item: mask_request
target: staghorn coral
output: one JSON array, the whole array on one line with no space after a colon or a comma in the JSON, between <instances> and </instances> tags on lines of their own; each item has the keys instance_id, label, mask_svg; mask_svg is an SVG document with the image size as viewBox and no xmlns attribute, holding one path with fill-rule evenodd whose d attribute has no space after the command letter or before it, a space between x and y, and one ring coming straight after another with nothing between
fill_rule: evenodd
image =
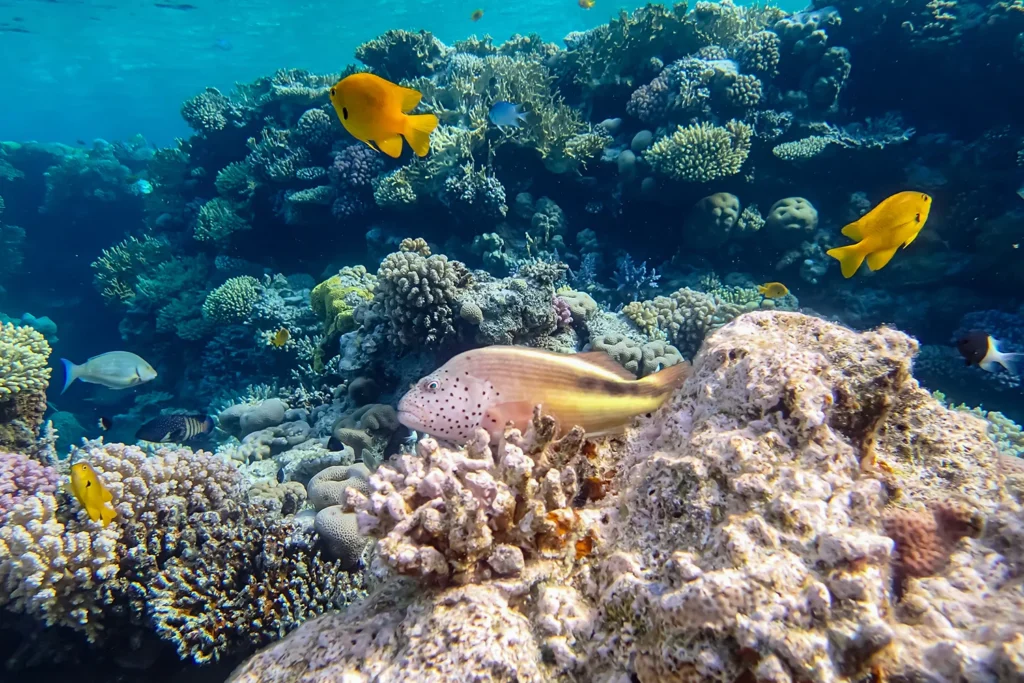
<instances>
[{"instance_id":1,"label":"staghorn coral","mask_svg":"<svg viewBox=\"0 0 1024 683\"><path fill-rule=\"evenodd\" d=\"M356 47L355 56L379 75L394 81L421 76L428 76L441 67L450 50L428 31L411 32L403 30L390 30L378 37Z\"/></svg>"},{"instance_id":2,"label":"staghorn coral","mask_svg":"<svg viewBox=\"0 0 1024 683\"><path fill-rule=\"evenodd\" d=\"M231 324L245 321L251 314L254 306L260 298L261 286L258 280L249 276L241 276L229 279L209 293L202 305L202 314L204 319L219 324Z\"/></svg>"},{"instance_id":3,"label":"staghorn coral","mask_svg":"<svg viewBox=\"0 0 1024 683\"><path fill-rule=\"evenodd\" d=\"M212 87L206 89L201 93L186 101L181 108L181 114L186 123L198 133L208 134L223 130L230 125L238 125L241 113L235 105L217 89Z\"/></svg>"},{"instance_id":4,"label":"staghorn coral","mask_svg":"<svg viewBox=\"0 0 1024 683\"><path fill-rule=\"evenodd\" d=\"M752 130L747 124L736 121L728 121L724 127L715 126L707 122L679 128L674 134L657 141L643 154L654 170L676 180L702 183L739 173L749 153Z\"/></svg>"}]
</instances>

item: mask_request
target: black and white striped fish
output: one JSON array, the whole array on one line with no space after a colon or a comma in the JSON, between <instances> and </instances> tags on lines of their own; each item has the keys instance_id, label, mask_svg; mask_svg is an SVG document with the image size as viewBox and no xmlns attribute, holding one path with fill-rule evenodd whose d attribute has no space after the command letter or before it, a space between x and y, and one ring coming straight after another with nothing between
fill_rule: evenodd
<instances>
[{"instance_id":1,"label":"black and white striped fish","mask_svg":"<svg viewBox=\"0 0 1024 683\"><path fill-rule=\"evenodd\" d=\"M151 420L140 427L136 434L136 439L159 443L170 442L185 442L212 432L215 426L212 418L204 414L196 415L161 415Z\"/></svg>"}]
</instances>

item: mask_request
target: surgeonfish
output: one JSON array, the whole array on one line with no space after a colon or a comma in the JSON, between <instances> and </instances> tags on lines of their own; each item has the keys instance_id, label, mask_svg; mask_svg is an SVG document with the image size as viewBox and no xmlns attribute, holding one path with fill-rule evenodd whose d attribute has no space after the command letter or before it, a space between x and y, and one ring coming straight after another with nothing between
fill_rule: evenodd
<instances>
[{"instance_id":1,"label":"surgeonfish","mask_svg":"<svg viewBox=\"0 0 1024 683\"><path fill-rule=\"evenodd\" d=\"M135 439L159 443L176 442L185 442L212 432L215 426L212 418L206 414L192 415L161 415L143 424L136 433Z\"/></svg>"},{"instance_id":2,"label":"surgeonfish","mask_svg":"<svg viewBox=\"0 0 1024 683\"><path fill-rule=\"evenodd\" d=\"M507 127L519 128L519 121L526 119L526 113L522 111L521 105L511 103L504 101L498 101L493 104L489 111L488 116L492 123L500 128Z\"/></svg>"},{"instance_id":3,"label":"surgeonfish","mask_svg":"<svg viewBox=\"0 0 1024 683\"><path fill-rule=\"evenodd\" d=\"M104 527L118 515L111 504L112 495L103 484L94 468L86 462L81 461L71 466L71 491L75 497L86 511L92 521L100 520Z\"/></svg>"},{"instance_id":4,"label":"surgeonfish","mask_svg":"<svg viewBox=\"0 0 1024 683\"><path fill-rule=\"evenodd\" d=\"M997 365L1002 367L1008 372L1014 375L1018 375L1018 364L1024 357L1024 353L1005 353L1000 351L998 347L999 342L983 331L974 331L957 340L957 349L964 358L967 366L976 365L987 372L994 372L998 370Z\"/></svg>"},{"instance_id":5,"label":"surgeonfish","mask_svg":"<svg viewBox=\"0 0 1024 683\"><path fill-rule=\"evenodd\" d=\"M398 403L398 420L409 429L455 443L467 442L478 428L484 428L496 442L510 421L521 430L527 429L535 405L541 404L543 412L557 419L563 432L576 424L586 430L589 437L621 433L634 416L657 409L690 374L688 363L678 364L639 380L603 352L564 354L533 348L513 346L491 346L459 354L414 385Z\"/></svg>"},{"instance_id":6,"label":"surgeonfish","mask_svg":"<svg viewBox=\"0 0 1024 683\"><path fill-rule=\"evenodd\" d=\"M421 92L403 87L370 73L356 73L346 77L330 88L330 99L345 129L352 135L369 146L393 158L399 158L403 148L402 140L403 136L418 157L427 156L430 148L430 135L438 124L438 118L433 114L408 115L418 105L422 97Z\"/></svg>"},{"instance_id":7,"label":"surgeonfish","mask_svg":"<svg viewBox=\"0 0 1024 683\"><path fill-rule=\"evenodd\" d=\"M757 289L760 294L766 298L773 299L783 297L789 294L789 290L783 283L777 282L770 282L763 285L759 285Z\"/></svg>"},{"instance_id":8,"label":"surgeonfish","mask_svg":"<svg viewBox=\"0 0 1024 683\"><path fill-rule=\"evenodd\" d=\"M843 276L848 279L855 274L865 259L871 271L877 271L887 265L899 247L909 246L918 235L928 218L933 198L921 192L905 191L890 196L858 220L845 226L842 230L843 235L858 243L828 250L827 254L840 262Z\"/></svg>"},{"instance_id":9,"label":"surgeonfish","mask_svg":"<svg viewBox=\"0 0 1024 683\"><path fill-rule=\"evenodd\" d=\"M65 372L65 383L61 393L65 392L72 382L78 379L87 383L98 384L115 390L133 387L153 380L157 375L155 369L146 361L134 353L122 351L112 351L90 358L84 363L78 366L67 359L61 359Z\"/></svg>"}]
</instances>

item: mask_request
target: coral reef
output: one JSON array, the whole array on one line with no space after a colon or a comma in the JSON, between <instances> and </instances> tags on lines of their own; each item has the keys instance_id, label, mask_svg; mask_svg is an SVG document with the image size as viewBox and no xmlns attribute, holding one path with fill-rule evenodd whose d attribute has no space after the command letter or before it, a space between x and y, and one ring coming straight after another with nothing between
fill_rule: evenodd
<instances>
[{"instance_id":1,"label":"coral reef","mask_svg":"<svg viewBox=\"0 0 1024 683\"><path fill-rule=\"evenodd\" d=\"M348 493L363 528L380 536L379 565L421 578L418 589L390 577L367 602L346 612L313 620L240 667L230 680L250 683L306 677L418 675L431 680L464 676L526 680L735 680L744 676L825 681L849 677L988 679L992 670L1011 677L1022 675L1012 644L1019 638L1021 518L1020 494L1005 486L998 454L979 419L940 406L909 374L917 342L889 328L860 334L813 317L783 312L754 312L713 332L694 361L694 373L674 399L624 440L586 448L578 432L567 443L550 441L552 425L538 414L527 436L510 431L494 453L483 436L461 451L448 451L426 438L394 468L384 467L370 479L371 494ZM957 643L969 642L976 656L965 657Z\"/></svg>"}]
</instances>

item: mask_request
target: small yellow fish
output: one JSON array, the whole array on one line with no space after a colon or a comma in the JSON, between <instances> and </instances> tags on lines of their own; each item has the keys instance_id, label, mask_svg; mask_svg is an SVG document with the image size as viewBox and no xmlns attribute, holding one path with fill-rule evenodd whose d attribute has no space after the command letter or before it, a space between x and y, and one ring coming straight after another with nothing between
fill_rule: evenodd
<instances>
[{"instance_id":1,"label":"small yellow fish","mask_svg":"<svg viewBox=\"0 0 1024 683\"><path fill-rule=\"evenodd\" d=\"M680 363L638 380L604 352L564 354L533 348L513 346L492 346L465 352L454 357L433 373L420 380L398 403L398 420L412 430L456 443L465 443L480 427L489 432L493 440L500 438L508 421L523 431L529 425L535 404L541 404L544 413L555 418L563 432L578 424L592 437L621 433L636 415L656 410L689 375L690 364Z\"/></svg>"},{"instance_id":2,"label":"small yellow fish","mask_svg":"<svg viewBox=\"0 0 1024 683\"><path fill-rule=\"evenodd\" d=\"M918 235L928 218L933 198L921 192L905 191L890 196L857 221L849 224L842 229L842 234L858 243L829 250L827 254L840 261L843 276L848 279L855 274L865 259L871 271L877 271L887 265L899 247L909 246Z\"/></svg>"},{"instance_id":3,"label":"small yellow fish","mask_svg":"<svg viewBox=\"0 0 1024 683\"><path fill-rule=\"evenodd\" d=\"M783 297L789 294L789 290L783 283L777 282L771 282L757 287L759 293L762 294L765 298L772 299Z\"/></svg>"},{"instance_id":4,"label":"small yellow fish","mask_svg":"<svg viewBox=\"0 0 1024 683\"><path fill-rule=\"evenodd\" d=\"M475 22L480 20L484 15L484 11L481 9L475 9L471 14L471 21Z\"/></svg>"},{"instance_id":5,"label":"small yellow fish","mask_svg":"<svg viewBox=\"0 0 1024 683\"><path fill-rule=\"evenodd\" d=\"M281 348L290 340L290 331L286 328L280 328L270 339L270 344L276 348Z\"/></svg>"},{"instance_id":6,"label":"small yellow fish","mask_svg":"<svg viewBox=\"0 0 1024 683\"><path fill-rule=\"evenodd\" d=\"M103 526L114 520L117 514L111 504L112 495L101 482L97 473L92 466L85 462L79 462L71 466L71 491L75 497L86 511L92 521L100 520Z\"/></svg>"},{"instance_id":7,"label":"small yellow fish","mask_svg":"<svg viewBox=\"0 0 1024 683\"><path fill-rule=\"evenodd\" d=\"M577 0L579 7L583 9L588 10L594 7L597 1L594 0Z\"/></svg>"},{"instance_id":8,"label":"small yellow fish","mask_svg":"<svg viewBox=\"0 0 1024 683\"><path fill-rule=\"evenodd\" d=\"M406 140L417 156L424 157L430 152L430 135L439 123L434 114L408 115L421 101L421 92L403 87L370 73L358 73L347 76L330 89L330 99L345 129L356 138L393 158L398 158L403 150L402 137Z\"/></svg>"}]
</instances>

